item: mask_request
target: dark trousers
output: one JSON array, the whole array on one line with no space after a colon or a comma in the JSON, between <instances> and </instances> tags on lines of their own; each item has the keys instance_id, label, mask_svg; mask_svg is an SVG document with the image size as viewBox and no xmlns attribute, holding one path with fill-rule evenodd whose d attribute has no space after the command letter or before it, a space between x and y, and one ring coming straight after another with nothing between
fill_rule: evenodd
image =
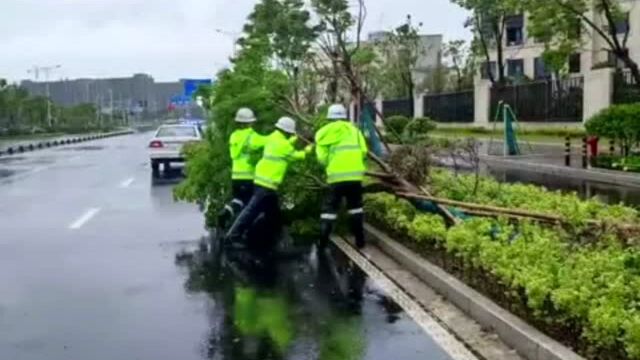
<instances>
[{"instance_id":1,"label":"dark trousers","mask_svg":"<svg viewBox=\"0 0 640 360\"><path fill-rule=\"evenodd\" d=\"M328 242L335 223L337 219L338 213L342 200L345 198L348 212L350 228L358 247L362 247L365 245L364 234L364 230L363 191L361 182L357 181L350 181L346 182L342 182L330 185L329 192L326 197L321 216L321 246L326 246Z\"/></svg>"},{"instance_id":2,"label":"dark trousers","mask_svg":"<svg viewBox=\"0 0 640 360\"><path fill-rule=\"evenodd\" d=\"M219 216L218 221L219 226L223 228L227 226L242 210L249 202L253 194L254 188L253 180L232 180L232 198L225 206L222 210Z\"/></svg>"},{"instance_id":3,"label":"dark trousers","mask_svg":"<svg viewBox=\"0 0 640 360\"><path fill-rule=\"evenodd\" d=\"M253 195L248 203L240 213L233 224L228 233L227 237L231 242L235 242L241 239L262 213L264 215L264 221L274 227L279 223L280 219L279 197L277 191L259 186L255 186Z\"/></svg>"}]
</instances>

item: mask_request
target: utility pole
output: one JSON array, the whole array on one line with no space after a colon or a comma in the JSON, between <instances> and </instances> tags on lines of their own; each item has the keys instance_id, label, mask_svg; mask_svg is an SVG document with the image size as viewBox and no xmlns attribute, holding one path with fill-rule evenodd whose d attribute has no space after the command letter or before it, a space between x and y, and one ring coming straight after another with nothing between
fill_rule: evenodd
<instances>
[{"instance_id":1,"label":"utility pole","mask_svg":"<svg viewBox=\"0 0 640 360\"><path fill-rule=\"evenodd\" d=\"M33 73L37 82L38 82L40 73L43 73L45 78L45 92L47 99L47 124L51 130L53 126L51 112L50 86L49 81L51 73L55 70L61 68L61 65L54 65L52 66L34 66L30 69L26 71L29 73Z\"/></svg>"}]
</instances>

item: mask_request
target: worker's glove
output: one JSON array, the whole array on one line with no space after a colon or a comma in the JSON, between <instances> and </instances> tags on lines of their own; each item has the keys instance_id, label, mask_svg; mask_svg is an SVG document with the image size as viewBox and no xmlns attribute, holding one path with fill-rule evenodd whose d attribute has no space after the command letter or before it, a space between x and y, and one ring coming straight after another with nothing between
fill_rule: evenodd
<instances>
[{"instance_id":1,"label":"worker's glove","mask_svg":"<svg viewBox=\"0 0 640 360\"><path fill-rule=\"evenodd\" d=\"M314 149L314 145L312 144L308 145L304 148L305 153L310 154L312 153Z\"/></svg>"}]
</instances>

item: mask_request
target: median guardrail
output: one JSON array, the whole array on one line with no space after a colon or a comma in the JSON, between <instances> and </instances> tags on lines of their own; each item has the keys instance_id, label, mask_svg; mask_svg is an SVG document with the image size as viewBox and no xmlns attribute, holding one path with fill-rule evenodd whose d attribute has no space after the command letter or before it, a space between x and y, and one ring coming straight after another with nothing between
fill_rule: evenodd
<instances>
[{"instance_id":1,"label":"median guardrail","mask_svg":"<svg viewBox=\"0 0 640 360\"><path fill-rule=\"evenodd\" d=\"M117 131L106 133L93 134L71 137L60 139L46 140L30 143L16 144L0 149L0 156L9 155L30 151L64 145L74 144L89 141L130 134L134 132L133 130L123 130L121 131Z\"/></svg>"}]
</instances>

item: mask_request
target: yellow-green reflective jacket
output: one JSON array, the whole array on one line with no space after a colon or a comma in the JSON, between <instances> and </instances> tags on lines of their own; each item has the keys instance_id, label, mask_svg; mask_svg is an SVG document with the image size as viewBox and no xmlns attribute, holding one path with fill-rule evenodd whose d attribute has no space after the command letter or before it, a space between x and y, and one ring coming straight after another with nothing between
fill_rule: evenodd
<instances>
[{"instance_id":1,"label":"yellow-green reflective jacket","mask_svg":"<svg viewBox=\"0 0 640 360\"><path fill-rule=\"evenodd\" d=\"M322 127L315 135L316 153L318 160L326 169L327 180L329 184L350 181L363 181L366 169L366 159L368 151L366 140L361 131L350 122L341 120L332 122Z\"/></svg>"},{"instance_id":2,"label":"yellow-green reflective jacket","mask_svg":"<svg viewBox=\"0 0 640 360\"><path fill-rule=\"evenodd\" d=\"M229 149L232 162L232 180L253 180L254 176L256 162L255 157L264 146L267 137L259 134L251 128L237 129L231 134L229 142Z\"/></svg>"},{"instance_id":3,"label":"yellow-green reflective jacket","mask_svg":"<svg viewBox=\"0 0 640 360\"><path fill-rule=\"evenodd\" d=\"M265 145L263 155L256 167L254 182L257 185L271 189L276 190L282 182L286 173L288 166L291 161L304 159L307 154L303 151L296 151L294 144L297 138L293 137L288 139L280 131L276 130L268 136Z\"/></svg>"}]
</instances>

